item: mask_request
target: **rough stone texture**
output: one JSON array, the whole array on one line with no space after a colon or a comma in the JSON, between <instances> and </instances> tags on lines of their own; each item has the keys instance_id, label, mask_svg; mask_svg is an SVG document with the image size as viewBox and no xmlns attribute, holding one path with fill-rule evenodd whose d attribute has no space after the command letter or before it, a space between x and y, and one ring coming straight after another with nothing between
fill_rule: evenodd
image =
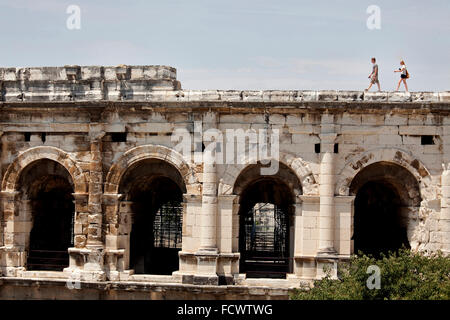
<instances>
[{"instance_id":1,"label":"rough stone texture","mask_svg":"<svg viewBox=\"0 0 450 320\"><path fill-rule=\"evenodd\" d=\"M352 252L353 204L352 182L357 175L372 164L389 163L404 168L407 175L385 177L409 182L401 193L405 204L402 214L407 224L408 238L412 249L428 252L441 250L448 255L450 248L450 163L450 92L416 92L410 93L342 91L260 91L182 90L174 68L159 66L81 67L68 66L44 68L0 68L0 124L1 140L0 273L5 279L0 291L0 297L27 297L27 290L36 290L32 278L48 279L48 286L60 286L50 280L55 273L26 271L26 257L31 221L27 196L21 193L21 175L29 165L40 159L56 161L70 175L75 205L74 248L70 248L70 267L55 276L66 280L73 271L80 272L82 281L98 281L118 288L114 295L121 296L120 290L135 282L147 289L137 289L143 296L161 298L172 289L150 288L149 282L178 285L201 274L210 279L212 272L241 288L273 287L288 288L322 276L323 264L335 265L335 261L348 258ZM194 122L201 122L206 128L231 129L279 129L280 149L278 161L292 173L279 176L294 188L297 180L293 233L294 271L285 279L247 279L239 271L239 190L234 186L249 183L254 176L241 174L254 163L250 156L240 164L218 164L204 176L204 166L182 156L171 136L174 129L185 129L193 139ZM145 159L159 159L177 170L185 187L182 249L179 270L170 276L134 275L129 268L129 251L132 205L119 190L123 176L128 170ZM250 293L243 291L224 296L222 292L204 291L205 297L235 298L244 295L266 299L266 292ZM207 252L210 263L200 269L201 243L212 245ZM318 256L319 245L335 247L329 256ZM96 298L109 298L98 292L100 283L85 291ZM114 143L111 133L126 132L126 141ZM205 226L205 217L207 213L216 215L215 226ZM422 135L431 135L435 144L421 145ZM186 298L191 287L176 290L181 298ZM44 297L54 297L56 291L49 290ZM315 145L321 143L322 150L316 154ZM333 154L333 144L338 144L338 154ZM210 239L215 230L216 239Z\"/></svg>"}]
</instances>

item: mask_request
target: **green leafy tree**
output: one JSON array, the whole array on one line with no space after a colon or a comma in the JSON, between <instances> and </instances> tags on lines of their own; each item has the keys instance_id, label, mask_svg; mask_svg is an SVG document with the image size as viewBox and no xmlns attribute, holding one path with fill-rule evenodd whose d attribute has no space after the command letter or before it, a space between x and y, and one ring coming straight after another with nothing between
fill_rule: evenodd
<instances>
[{"instance_id":1,"label":"green leafy tree","mask_svg":"<svg viewBox=\"0 0 450 320\"><path fill-rule=\"evenodd\" d=\"M412 252L406 249L402 249L397 252L391 252L387 255L381 254L379 259L360 253L352 257L349 262L338 264L338 280L331 279L330 272L321 280L315 280L312 288L302 288L295 290L291 296L292 299L309 300L411 300L450 300L450 257L446 257L439 253L428 255ZM380 271L380 289L370 289L367 282L372 273L367 273L369 266L377 266Z\"/></svg>"}]
</instances>

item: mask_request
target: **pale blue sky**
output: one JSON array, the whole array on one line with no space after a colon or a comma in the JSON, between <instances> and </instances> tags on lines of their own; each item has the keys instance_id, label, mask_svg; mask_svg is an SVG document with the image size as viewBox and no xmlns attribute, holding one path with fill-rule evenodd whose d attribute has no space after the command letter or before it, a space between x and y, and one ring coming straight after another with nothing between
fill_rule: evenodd
<instances>
[{"instance_id":1,"label":"pale blue sky","mask_svg":"<svg viewBox=\"0 0 450 320\"><path fill-rule=\"evenodd\" d=\"M69 64L88 65L109 65L128 64L132 65L161 64L177 67L179 79L184 89L364 89L368 84L367 77L371 70L370 57L376 55L379 65L382 90L394 90L399 75L392 72L398 67L399 59L404 58L411 76L409 83L410 91L450 91L450 0L444 0L328 0L279 0L275 1L259 0L165 0L129 1L85 0L14 0L6 1L0 0L0 27L1 33L0 66L61 66ZM81 30L66 29L66 8L73 3L81 8ZM381 10L381 30L369 30L366 26L367 15L366 10L369 5L378 5Z\"/></svg>"}]
</instances>

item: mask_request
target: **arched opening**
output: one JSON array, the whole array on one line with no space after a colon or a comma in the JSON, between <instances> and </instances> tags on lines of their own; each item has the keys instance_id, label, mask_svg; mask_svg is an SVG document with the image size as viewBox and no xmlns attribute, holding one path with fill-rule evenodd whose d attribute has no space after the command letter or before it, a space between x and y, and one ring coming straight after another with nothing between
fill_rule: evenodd
<instances>
[{"instance_id":1,"label":"arched opening","mask_svg":"<svg viewBox=\"0 0 450 320\"><path fill-rule=\"evenodd\" d=\"M235 183L234 192L240 196L239 217L239 239L240 261L240 272L245 273L248 278L285 278L287 273L292 273L293 244L294 240L293 227L295 195L301 192L300 184L296 176L287 166L280 164L280 169L277 175L271 176L260 176L260 165L253 165L242 172Z\"/></svg>"},{"instance_id":2,"label":"arched opening","mask_svg":"<svg viewBox=\"0 0 450 320\"><path fill-rule=\"evenodd\" d=\"M355 254L361 251L366 254L371 254L377 257L382 253L399 250L403 246L409 248L409 243L407 234L408 214L416 207L420 205L420 195L418 182L408 170L396 164L385 162L378 162L368 166L356 175L350 186L350 194L355 195L354 228L353 237Z\"/></svg>"},{"instance_id":3,"label":"arched opening","mask_svg":"<svg viewBox=\"0 0 450 320\"><path fill-rule=\"evenodd\" d=\"M170 274L179 269L179 262L178 253L181 249L182 241L183 195L186 191L183 179L175 167L161 160L151 159L141 161L128 169L123 178L120 189L122 193L126 194L126 199L131 202L132 216L132 225L130 237L130 266L136 274Z\"/></svg>"},{"instance_id":4,"label":"arched opening","mask_svg":"<svg viewBox=\"0 0 450 320\"><path fill-rule=\"evenodd\" d=\"M22 210L27 213L24 217L26 221L30 221L32 226L29 235L27 270L42 270L61 271L69 265L68 248L73 246L74 216L75 207L72 194L74 189L70 175L62 165L52 160L45 159L33 162L24 169L19 178L19 184L22 195Z\"/></svg>"}]
</instances>

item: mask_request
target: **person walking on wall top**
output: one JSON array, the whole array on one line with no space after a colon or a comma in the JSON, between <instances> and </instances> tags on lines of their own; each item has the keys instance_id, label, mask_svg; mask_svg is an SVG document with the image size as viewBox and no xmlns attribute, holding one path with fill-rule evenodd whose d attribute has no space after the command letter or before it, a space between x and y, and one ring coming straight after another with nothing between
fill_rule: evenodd
<instances>
[{"instance_id":1,"label":"person walking on wall top","mask_svg":"<svg viewBox=\"0 0 450 320\"><path fill-rule=\"evenodd\" d=\"M403 82L405 87L405 91L408 92L408 88L406 80L407 79L409 78L409 74L406 67L405 63L402 59L400 62L401 67L397 70L394 70L394 72L401 72L400 77L396 91L400 91L399 90L401 83L402 82Z\"/></svg>"},{"instance_id":2,"label":"person walking on wall top","mask_svg":"<svg viewBox=\"0 0 450 320\"><path fill-rule=\"evenodd\" d=\"M371 79L369 87L365 90L368 91L369 91L372 86L372 85L376 83L378 87L378 92L381 92L380 85L378 78L378 66L376 63L376 59L374 56L371 60L373 67L372 71L368 78Z\"/></svg>"}]
</instances>

